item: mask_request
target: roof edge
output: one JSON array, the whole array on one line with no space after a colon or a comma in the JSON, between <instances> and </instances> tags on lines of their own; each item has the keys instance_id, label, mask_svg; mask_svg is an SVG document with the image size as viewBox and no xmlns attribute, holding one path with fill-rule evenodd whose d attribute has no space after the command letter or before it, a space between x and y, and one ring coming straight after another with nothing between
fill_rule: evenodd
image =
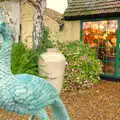
<instances>
[{"instance_id":1,"label":"roof edge","mask_svg":"<svg viewBox=\"0 0 120 120\"><path fill-rule=\"evenodd\" d=\"M116 12L112 13L105 13L90 15L84 15L80 16L82 15L78 16L80 15L74 16L64 16L64 20L70 21L73 20L85 20L98 19L104 19L115 18L119 18L120 16L120 12Z\"/></svg>"}]
</instances>

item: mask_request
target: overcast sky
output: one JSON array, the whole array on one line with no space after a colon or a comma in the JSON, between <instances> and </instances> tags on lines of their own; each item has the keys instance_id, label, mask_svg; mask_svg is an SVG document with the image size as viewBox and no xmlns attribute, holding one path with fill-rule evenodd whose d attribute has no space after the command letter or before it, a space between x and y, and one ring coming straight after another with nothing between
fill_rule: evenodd
<instances>
[{"instance_id":1,"label":"overcast sky","mask_svg":"<svg viewBox=\"0 0 120 120\"><path fill-rule=\"evenodd\" d=\"M47 7L50 8L51 8L61 13L63 13L65 9L67 6L67 0L47 0Z\"/></svg>"}]
</instances>

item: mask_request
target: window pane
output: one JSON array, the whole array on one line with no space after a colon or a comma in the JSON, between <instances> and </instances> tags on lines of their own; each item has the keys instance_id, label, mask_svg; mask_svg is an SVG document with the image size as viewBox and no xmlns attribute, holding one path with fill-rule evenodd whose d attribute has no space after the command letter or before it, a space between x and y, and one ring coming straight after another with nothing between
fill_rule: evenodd
<instances>
[{"instance_id":1,"label":"window pane","mask_svg":"<svg viewBox=\"0 0 120 120\"><path fill-rule=\"evenodd\" d=\"M117 26L118 28L117 23L118 25L117 20L108 20L103 21L85 22L83 24L83 38L82 38L84 43L87 44L89 44L91 48L95 48L97 52L97 57L102 60L103 64L103 72L106 74L113 74L114 72L114 66L115 54L116 40L117 40L116 36Z\"/></svg>"}]
</instances>

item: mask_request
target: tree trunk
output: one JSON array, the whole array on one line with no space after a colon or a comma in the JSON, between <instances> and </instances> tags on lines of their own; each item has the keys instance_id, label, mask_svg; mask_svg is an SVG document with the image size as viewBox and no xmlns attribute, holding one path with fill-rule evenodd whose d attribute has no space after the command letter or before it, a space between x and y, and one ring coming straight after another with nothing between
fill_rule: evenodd
<instances>
[{"instance_id":1,"label":"tree trunk","mask_svg":"<svg viewBox=\"0 0 120 120\"><path fill-rule=\"evenodd\" d=\"M35 10L35 12L33 18L33 36L32 34L33 38L33 48L36 48L34 49L38 48L40 41L41 39L42 41L43 32L44 28L43 21L43 17L44 11L46 7L46 0L36 0L35 2L37 6Z\"/></svg>"}]
</instances>

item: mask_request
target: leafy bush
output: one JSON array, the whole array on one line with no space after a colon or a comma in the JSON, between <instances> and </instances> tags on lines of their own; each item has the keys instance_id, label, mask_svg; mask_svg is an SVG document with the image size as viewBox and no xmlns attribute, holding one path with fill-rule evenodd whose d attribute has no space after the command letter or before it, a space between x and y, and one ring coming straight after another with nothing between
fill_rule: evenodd
<instances>
[{"instance_id":1,"label":"leafy bush","mask_svg":"<svg viewBox=\"0 0 120 120\"><path fill-rule=\"evenodd\" d=\"M11 63L12 61L11 69L12 67L12 72L15 74L23 73L27 73L35 75L40 76L38 72L38 59L41 53L45 52L47 48L48 48L52 47L52 43L48 38L48 31L46 28L44 31L43 38L40 43L40 44L39 48L35 50L36 49L27 49L27 48L24 44L20 43L16 44L18 43L14 43L13 45L12 52L12 56L11 56L12 58Z\"/></svg>"},{"instance_id":2,"label":"leafy bush","mask_svg":"<svg viewBox=\"0 0 120 120\"><path fill-rule=\"evenodd\" d=\"M58 41L56 45L65 56L68 63L67 68L66 66L65 77L65 87L70 87L70 85L80 86L84 84L84 85L88 83L96 83L99 79L99 75L101 71L101 66L100 59L99 61L96 57L96 51L88 47L88 45L84 45L83 43L79 41L74 41L76 42L70 42L66 44L64 44L59 42Z\"/></svg>"},{"instance_id":3,"label":"leafy bush","mask_svg":"<svg viewBox=\"0 0 120 120\"><path fill-rule=\"evenodd\" d=\"M39 53L37 50L29 49L28 49L21 43L15 43L13 44L12 53L12 57L11 55L12 61L11 59L12 64L11 69L12 67L12 72L15 74L23 73L27 73L35 75L38 75L38 64L37 66Z\"/></svg>"}]
</instances>

